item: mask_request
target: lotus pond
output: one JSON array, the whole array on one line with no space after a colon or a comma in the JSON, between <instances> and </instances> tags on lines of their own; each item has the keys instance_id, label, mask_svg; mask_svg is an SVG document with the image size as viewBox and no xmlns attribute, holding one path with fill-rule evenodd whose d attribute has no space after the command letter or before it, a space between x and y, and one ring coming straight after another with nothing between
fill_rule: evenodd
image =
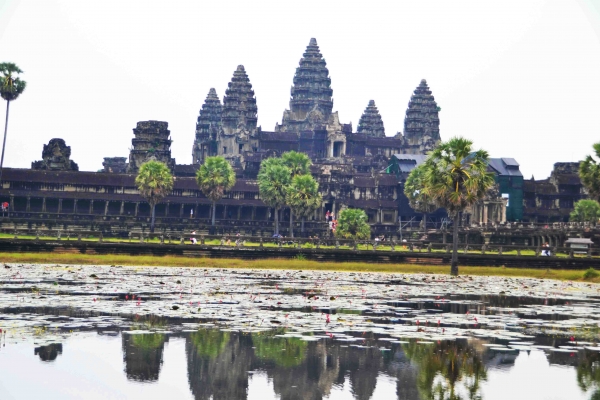
<instances>
[{"instance_id":1,"label":"lotus pond","mask_svg":"<svg viewBox=\"0 0 600 400\"><path fill-rule=\"evenodd\" d=\"M141 398L214 399L542 399L600 399L600 285L521 278L365 273L143 267L7 264L0 267L0 399L100 399Z\"/></svg>"}]
</instances>

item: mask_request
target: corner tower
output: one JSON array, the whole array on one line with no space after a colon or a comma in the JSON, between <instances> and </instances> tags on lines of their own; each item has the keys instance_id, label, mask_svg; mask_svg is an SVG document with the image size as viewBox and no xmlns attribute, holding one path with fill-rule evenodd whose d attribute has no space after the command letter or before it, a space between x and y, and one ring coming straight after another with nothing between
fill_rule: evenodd
<instances>
[{"instance_id":1,"label":"corner tower","mask_svg":"<svg viewBox=\"0 0 600 400\"><path fill-rule=\"evenodd\" d=\"M255 95L250 81L243 65L239 65L234 73L224 97L221 121L221 127L219 135L219 146L217 153L230 158L241 155L245 151L251 151L256 147L257 135L257 108Z\"/></svg>"},{"instance_id":2,"label":"corner tower","mask_svg":"<svg viewBox=\"0 0 600 400\"><path fill-rule=\"evenodd\" d=\"M385 137L385 131L382 119L376 106L374 100L370 100L367 107L361 117L358 124L357 132L359 133L366 134L367 136L380 138Z\"/></svg>"},{"instance_id":3,"label":"corner tower","mask_svg":"<svg viewBox=\"0 0 600 400\"><path fill-rule=\"evenodd\" d=\"M218 150L217 145L218 134L221 128L221 121L223 108L220 100L218 97L215 89L211 88L200 111L196 126L196 134L192 154L194 164L202 164L206 157L217 155Z\"/></svg>"}]
</instances>

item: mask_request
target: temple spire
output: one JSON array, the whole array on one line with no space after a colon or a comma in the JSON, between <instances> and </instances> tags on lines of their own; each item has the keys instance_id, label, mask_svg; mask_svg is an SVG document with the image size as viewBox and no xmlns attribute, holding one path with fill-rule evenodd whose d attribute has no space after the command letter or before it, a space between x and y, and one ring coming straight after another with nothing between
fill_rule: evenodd
<instances>
[{"instance_id":1,"label":"temple spire","mask_svg":"<svg viewBox=\"0 0 600 400\"><path fill-rule=\"evenodd\" d=\"M222 104L214 88L211 88L199 113L196 126L196 134L193 149L193 164L201 164L206 157L216 155L217 151L216 143L218 132L221 127L222 109Z\"/></svg>"},{"instance_id":2,"label":"temple spire","mask_svg":"<svg viewBox=\"0 0 600 400\"><path fill-rule=\"evenodd\" d=\"M404 123L404 136L410 144L416 144L423 140L436 142L440 141L439 124L439 109L425 79L423 79L415 90L409 102Z\"/></svg>"},{"instance_id":3,"label":"temple spire","mask_svg":"<svg viewBox=\"0 0 600 400\"><path fill-rule=\"evenodd\" d=\"M231 81L228 86L223 102L222 123L223 129L225 134L234 134L239 128L243 127L249 131L257 129L257 108L255 95L250 82L243 65L239 65L234 73Z\"/></svg>"},{"instance_id":4,"label":"temple spire","mask_svg":"<svg viewBox=\"0 0 600 400\"><path fill-rule=\"evenodd\" d=\"M367 107L361 117L358 124L357 132L365 134L372 137L385 137L385 131L382 119L376 106L374 100L370 100Z\"/></svg>"},{"instance_id":5,"label":"temple spire","mask_svg":"<svg viewBox=\"0 0 600 400\"><path fill-rule=\"evenodd\" d=\"M300 120L305 119L308 113L316 107L326 120L331 113L333 107L331 81L325 60L321 54L315 38L311 38L310 41L296 70L291 91L290 110L293 114L296 120Z\"/></svg>"}]
</instances>

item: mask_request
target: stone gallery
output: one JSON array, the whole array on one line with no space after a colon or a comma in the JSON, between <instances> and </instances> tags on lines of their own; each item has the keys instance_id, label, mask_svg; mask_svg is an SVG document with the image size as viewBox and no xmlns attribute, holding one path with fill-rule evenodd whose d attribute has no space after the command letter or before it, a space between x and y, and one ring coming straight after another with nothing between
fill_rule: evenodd
<instances>
[{"instance_id":1,"label":"stone gallery","mask_svg":"<svg viewBox=\"0 0 600 400\"><path fill-rule=\"evenodd\" d=\"M272 234L273 212L260 199L256 178L262 160L293 150L305 153L312 159L311 173L318 180L323 200L322 206L306 223L306 235L326 235L328 230L323 216L329 211L335 215L345 207L360 208L366 212L375 235L396 236L399 221L418 221L422 217L410 208L403 192L403 184L409 174L441 140L439 114L440 110L426 81L422 80L409 98L404 121L404 132L388 136L374 100L365 99L366 107L355 131L350 123L343 123L333 105L331 81L326 64L315 39L311 39L294 74L289 108L284 111L281 123L268 132L257 125L257 103L250 79L242 64L237 67L221 101L215 89L210 89L198 116L194 141L191 145L193 164L179 165L171 155L171 135L166 121L141 121L136 124L128 161L125 157L104 157L103 170L96 172L79 171L64 140L55 138L43 146L42 160L33 162L31 169L5 168L0 200L10 203L9 218L2 219L2 228L16 227L73 229L77 228L119 231L147 228L150 208L138 192L134 180L140 166L148 160L157 160L166 164L176 177L174 190L157 208L157 228L164 232L208 229L211 203L202 193L195 182L195 173L206 157L218 155L227 159L236 171L237 183L218 204L216 211L217 231L267 236ZM548 223L567 220L574 202L586 196L577 173L577 163L557 163L550 178L540 181L524 180L516 160L509 158L490 159L489 169L496 174L497 187L483 200L466 213L462 222L467 225L495 225L519 221ZM441 209L430 217L433 224L446 216ZM280 220L288 220L290 209L284 209ZM283 223L282 234L287 234Z\"/></svg>"}]
</instances>

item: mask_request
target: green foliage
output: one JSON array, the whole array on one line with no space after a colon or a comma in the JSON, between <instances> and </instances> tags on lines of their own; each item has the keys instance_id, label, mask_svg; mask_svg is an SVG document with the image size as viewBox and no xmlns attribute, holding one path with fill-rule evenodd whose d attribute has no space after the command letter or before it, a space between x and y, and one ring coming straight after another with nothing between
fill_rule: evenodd
<instances>
[{"instance_id":1,"label":"green foliage","mask_svg":"<svg viewBox=\"0 0 600 400\"><path fill-rule=\"evenodd\" d=\"M225 348L230 338L229 332L225 332L215 329L205 329L191 334L190 337L196 353L199 357L203 357L211 359L217 357Z\"/></svg>"},{"instance_id":2,"label":"green foliage","mask_svg":"<svg viewBox=\"0 0 600 400\"><path fill-rule=\"evenodd\" d=\"M430 213L435 211L437 207L434 201L430 196L425 184L426 172L427 174L426 164L422 164L411 171L404 185L404 193L408 199L410 205L413 210L423 213Z\"/></svg>"},{"instance_id":3,"label":"green foliage","mask_svg":"<svg viewBox=\"0 0 600 400\"><path fill-rule=\"evenodd\" d=\"M145 163L140 167L139 172L135 180L137 186L141 196L145 198L152 207L159 203L173 190L174 180L168 167L162 162L152 160Z\"/></svg>"},{"instance_id":4,"label":"green foliage","mask_svg":"<svg viewBox=\"0 0 600 400\"><path fill-rule=\"evenodd\" d=\"M283 164L290 169L292 178L298 175L305 175L310 173L310 165L312 165L312 161L310 159L306 154L294 151L290 151L282 154L281 159Z\"/></svg>"},{"instance_id":5,"label":"green foliage","mask_svg":"<svg viewBox=\"0 0 600 400\"><path fill-rule=\"evenodd\" d=\"M583 276L584 280L587 280L596 278L600 276L600 273L593 268L590 268L584 272Z\"/></svg>"},{"instance_id":6,"label":"green foliage","mask_svg":"<svg viewBox=\"0 0 600 400\"><path fill-rule=\"evenodd\" d=\"M352 209L348 208L341 211L338 221L337 228L335 234L336 236L348 239L369 239L371 234L369 225L368 224L368 218L365 212L359 209Z\"/></svg>"},{"instance_id":7,"label":"green foliage","mask_svg":"<svg viewBox=\"0 0 600 400\"><path fill-rule=\"evenodd\" d=\"M26 82L22 80L16 75L24 72L13 63L0 63L0 97L8 101L16 100L26 87Z\"/></svg>"},{"instance_id":8,"label":"green foliage","mask_svg":"<svg viewBox=\"0 0 600 400\"><path fill-rule=\"evenodd\" d=\"M443 142L431 153L424 164L424 188L426 192L437 205L446 209L450 215L454 215L483 198L486 194L495 184L494 178L492 173L487 172L488 154L485 150L472 151L472 141L462 138L452 138L447 142Z\"/></svg>"},{"instance_id":9,"label":"green foliage","mask_svg":"<svg viewBox=\"0 0 600 400\"><path fill-rule=\"evenodd\" d=\"M600 201L600 165L595 158L589 155L580 163L579 170L579 175L582 183L588 191L591 198ZM593 147L596 158L600 158L600 142L594 144Z\"/></svg>"},{"instance_id":10,"label":"green foliage","mask_svg":"<svg viewBox=\"0 0 600 400\"><path fill-rule=\"evenodd\" d=\"M131 342L136 348L146 350L152 350L160 348L164 343L166 339L166 335L155 333L150 334L132 334Z\"/></svg>"},{"instance_id":11,"label":"green foliage","mask_svg":"<svg viewBox=\"0 0 600 400\"><path fill-rule=\"evenodd\" d=\"M317 181L312 176L307 174L308 175L297 175L293 177L289 186L286 192L286 202L296 216L303 218L309 217L314 211L321 207L322 200L322 196L319 194Z\"/></svg>"},{"instance_id":12,"label":"green foliage","mask_svg":"<svg viewBox=\"0 0 600 400\"><path fill-rule=\"evenodd\" d=\"M307 342L297 338L283 338L273 336L276 334L283 334L284 330L280 330L270 333L260 333L252 334L253 345L255 348L254 353L258 358L274 362L278 367L288 368L300 365L306 357Z\"/></svg>"},{"instance_id":13,"label":"green foliage","mask_svg":"<svg viewBox=\"0 0 600 400\"><path fill-rule=\"evenodd\" d=\"M216 156L212 157L207 157L204 163L199 169L196 174L196 180L204 195L209 199L214 202L221 200L225 192L233 187L236 181L235 172L229 163L222 156Z\"/></svg>"},{"instance_id":14,"label":"green foliage","mask_svg":"<svg viewBox=\"0 0 600 400\"><path fill-rule=\"evenodd\" d=\"M600 216L600 204L596 200L592 200L584 199L586 200L581 200L575 203L574 208L570 215L570 221L597 223Z\"/></svg>"},{"instance_id":15,"label":"green foliage","mask_svg":"<svg viewBox=\"0 0 600 400\"><path fill-rule=\"evenodd\" d=\"M263 202L269 206L275 208L276 210L285 205L287 187L291 181L291 170L283 164L282 160L278 158L268 158L262 162L258 175L258 183L260 195Z\"/></svg>"}]
</instances>

